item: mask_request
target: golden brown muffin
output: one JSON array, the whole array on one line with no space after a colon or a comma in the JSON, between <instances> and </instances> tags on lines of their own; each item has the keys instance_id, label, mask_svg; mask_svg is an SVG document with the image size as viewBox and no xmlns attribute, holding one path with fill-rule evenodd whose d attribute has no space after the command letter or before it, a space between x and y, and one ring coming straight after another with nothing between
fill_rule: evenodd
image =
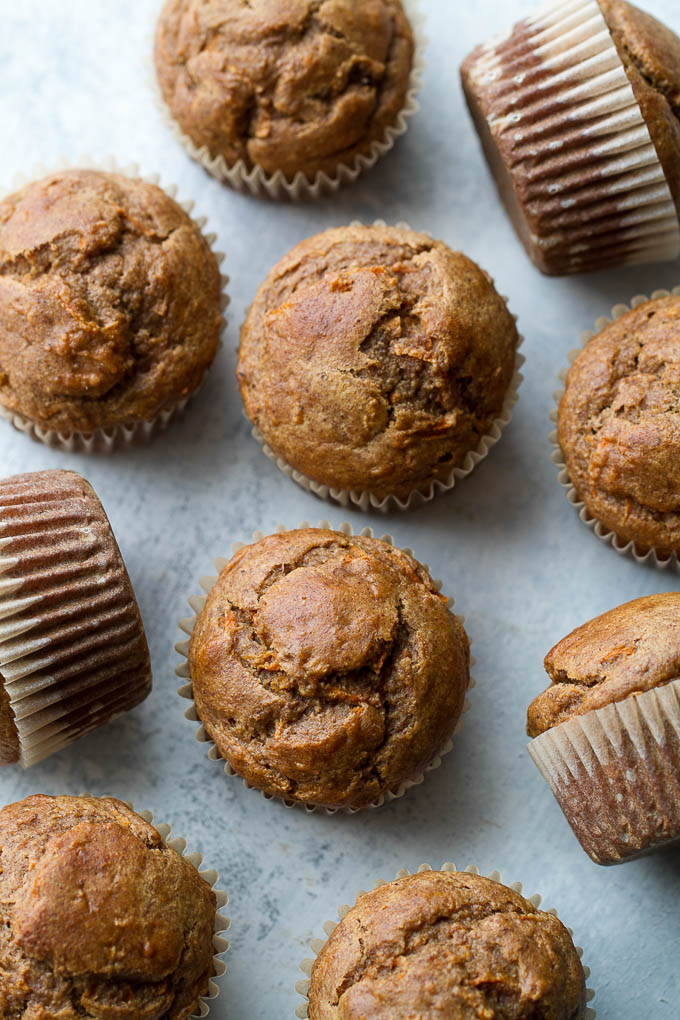
<instances>
[{"instance_id":1,"label":"golden brown muffin","mask_svg":"<svg viewBox=\"0 0 680 1020\"><path fill-rule=\"evenodd\" d=\"M0 479L0 621L0 764L32 764L140 703L151 691L151 669L144 629L130 579L104 509L89 483L75 472L45 471Z\"/></svg>"},{"instance_id":2,"label":"golden brown muffin","mask_svg":"<svg viewBox=\"0 0 680 1020\"><path fill-rule=\"evenodd\" d=\"M569 932L554 915L540 911L516 892L495 881L470 873L425 871L388 883L361 897L334 930L314 963L308 995L310 1020L392 1020L397 1017L424 1020L579 1020L586 1016L584 972Z\"/></svg>"},{"instance_id":3,"label":"golden brown muffin","mask_svg":"<svg viewBox=\"0 0 680 1020\"><path fill-rule=\"evenodd\" d=\"M248 169L257 166L270 175L280 170L289 181L299 172L311 180L320 170L332 176L340 164L351 164L357 155L368 153L374 142L381 142L405 105L414 53L413 32L399 0L278 0L167 0L158 21L155 45L156 70L162 93L175 121L196 146L206 148L211 157L222 156L229 167L242 160Z\"/></svg>"},{"instance_id":4,"label":"golden brown muffin","mask_svg":"<svg viewBox=\"0 0 680 1020\"><path fill-rule=\"evenodd\" d=\"M545 667L553 684L532 702L528 710L527 731L531 738L571 718L680 679L680 592L645 597L629 602L598 617L578 628L556 645L545 657Z\"/></svg>"},{"instance_id":5,"label":"golden brown muffin","mask_svg":"<svg viewBox=\"0 0 680 1020\"><path fill-rule=\"evenodd\" d=\"M68 434L150 421L179 404L195 391L216 354L221 326L221 281L216 259L196 226L178 204L157 187L142 180L91 170L66 170L30 184L0 202L0 405L42 427Z\"/></svg>"},{"instance_id":6,"label":"golden brown muffin","mask_svg":"<svg viewBox=\"0 0 680 1020\"><path fill-rule=\"evenodd\" d=\"M680 549L680 296L670 296L648 301L614 321L588 343L571 366L558 413L558 438L566 463L569 478L591 515L626 541L634 541L640 552L653 548L664 557Z\"/></svg>"},{"instance_id":7,"label":"golden brown muffin","mask_svg":"<svg viewBox=\"0 0 680 1020\"><path fill-rule=\"evenodd\" d=\"M213 972L212 936L216 910L216 896L194 867L164 843L156 829L121 802L112 798L32 796L0 810L0 844L3 853L0 880L0 1015L5 1018L31 1017L37 1020L104 1020L184 1020L196 1009Z\"/></svg>"},{"instance_id":8,"label":"golden brown muffin","mask_svg":"<svg viewBox=\"0 0 680 1020\"><path fill-rule=\"evenodd\" d=\"M330 808L367 806L422 773L450 737L461 713L469 678L469 644L464 629L438 593L426 570L408 555L379 540L320 529L303 529L269 536L241 550L224 567L197 620L190 643L190 668L197 714L222 756L248 783L274 796Z\"/></svg>"},{"instance_id":9,"label":"golden brown muffin","mask_svg":"<svg viewBox=\"0 0 680 1020\"><path fill-rule=\"evenodd\" d=\"M401 497L435 479L447 479L489 431L500 413L513 376L518 336L514 321L487 274L469 259L425 235L403 228L354 226L330 230L302 242L274 267L260 288L243 326L237 374L247 414L276 454L311 480L335 487Z\"/></svg>"}]
</instances>

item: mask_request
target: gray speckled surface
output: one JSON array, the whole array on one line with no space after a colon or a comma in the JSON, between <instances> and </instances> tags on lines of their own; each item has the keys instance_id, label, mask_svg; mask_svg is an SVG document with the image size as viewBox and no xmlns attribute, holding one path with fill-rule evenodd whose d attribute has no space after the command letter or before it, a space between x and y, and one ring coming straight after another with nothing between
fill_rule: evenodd
<instances>
[{"instance_id":1,"label":"gray speckled surface","mask_svg":"<svg viewBox=\"0 0 680 1020\"><path fill-rule=\"evenodd\" d=\"M91 479L111 518L137 591L150 640L155 676L154 693L141 708L28 772L5 768L0 777L2 804L35 792L113 792L167 820L220 871L231 898L232 944L227 977L212 1014L217 1018L276 1020L294 1015L298 961L307 954L306 941L358 889L405 866L452 861L501 871L554 904L586 950L599 1020L670 1020L679 1016L680 852L671 850L612 870L599 869L584 855L525 750L524 719L527 703L544 684L542 657L547 649L574 626L628 598L679 587L679 577L635 565L595 540L568 505L550 460L548 415L557 372L582 331L621 298L680 282L678 265L634 268L570 280L544 279L530 266L501 211L460 96L456 65L473 45L532 7L531 0L481 0L477 4L422 0L431 40L421 112L396 150L356 187L318 205L280 206L234 194L209 178L179 149L156 114L147 80L147 60L156 0L3 0L0 4L0 183L60 156L113 154L178 185L208 217L228 257L232 302L227 342L201 393L181 420L150 446L103 459L48 451L0 422L1 475L56 466L72 467ZM432 567L465 615L477 661L471 711L446 763L403 800L356 817L307 815L264 800L207 760L176 695L176 619L186 614L185 600L217 556L255 529L348 515L310 497L277 472L249 436L233 377L238 323L265 271L297 240L326 226L379 216L433 232L481 262L509 296L526 338L527 372L513 423L481 468L450 495L407 516L350 515L353 523L390 531ZM648 0L648 8L680 30L678 0Z\"/></svg>"}]
</instances>

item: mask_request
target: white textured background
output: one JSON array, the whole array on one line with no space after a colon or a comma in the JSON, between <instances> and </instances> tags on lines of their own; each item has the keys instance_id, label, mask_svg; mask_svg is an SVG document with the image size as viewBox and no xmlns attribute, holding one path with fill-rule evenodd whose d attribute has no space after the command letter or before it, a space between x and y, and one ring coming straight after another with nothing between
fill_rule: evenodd
<instances>
[{"instance_id":1,"label":"white textured background","mask_svg":"<svg viewBox=\"0 0 680 1020\"><path fill-rule=\"evenodd\" d=\"M627 599L680 586L680 578L618 557L579 522L558 484L547 440L554 379L582 331L620 299L680 282L677 265L635 268L569 280L543 278L531 267L501 210L462 101L456 68L471 47L533 7L531 0L421 0L430 39L422 109L393 153L355 187L318 205L278 205L237 195L206 176L173 141L156 112L147 79L150 41L157 0L0 0L0 184L59 157L114 155L180 186L180 196L194 198L226 250L232 302L226 344L200 393L181 420L150 446L103 459L50 452L0 422L0 475L60 466L79 470L93 483L109 514L136 588L151 645L155 690L144 706L27 773L9 767L0 774L0 803L34 793L113 792L169 821L219 870L230 895L232 951L215 1018L276 1020L294 1015L298 961L307 954L306 941L358 889L405 866L476 863L540 892L574 930L590 964L599 1020L676 1020L680 1014L680 852L671 850L611 870L597 867L585 856L525 750L524 722L527 703L546 683L541 660L549 647L575 626ZM433 568L466 617L477 663L471 711L445 765L403 800L359 816L310 816L267 802L207 760L176 694L176 622L213 559L258 528L348 516L306 494L277 472L248 434L234 378L238 324L263 275L296 241L327 226L377 218L404 220L461 248L491 272L519 318L529 363L513 422L484 465L450 495L413 513L385 518L351 513L352 523L390 531ZM651 10L680 32L679 0L647 0Z\"/></svg>"}]
</instances>

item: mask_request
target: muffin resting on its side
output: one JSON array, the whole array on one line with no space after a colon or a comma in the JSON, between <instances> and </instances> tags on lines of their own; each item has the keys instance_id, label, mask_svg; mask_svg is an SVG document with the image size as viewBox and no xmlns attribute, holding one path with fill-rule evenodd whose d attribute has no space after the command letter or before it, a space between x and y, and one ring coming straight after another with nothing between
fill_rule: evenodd
<instances>
[{"instance_id":1,"label":"muffin resting on its side","mask_svg":"<svg viewBox=\"0 0 680 1020\"><path fill-rule=\"evenodd\" d=\"M213 971L213 931L217 897L190 862L165 845L156 829L118 800L110 798L32 796L0 810L0 845L3 849L0 883L0 1016L73 1019L80 1018L130 1020L184 1020L198 1008L200 995L206 994Z\"/></svg>"},{"instance_id":2,"label":"muffin resting on its side","mask_svg":"<svg viewBox=\"0 0 680 1020\"><path fill-rule=\"evenodd\" d=\"M248 783L274 796L330 808L367 806L406 781L419 778L450 737L460 716L469 679L469 644L464 629L435 588L426 570L408 555L379 540L312 528L271 535L241 550L225 565L197 620L190 643L189 662L197 714L222 756Z\"/></svg>"},{"instance_id":3,"label":"muffin resting on its side","mask_svg":"<svg viewBox=\"0 0 680 1020\"><path fill-rule=\"evenodd\" d=\"M179 405L197 389L216 352L221 328L221 279L216 259L198 228L178 204L157 187L142 180L94 170L66 170L32 183L0 202L0 405L39 426L64 434L85 433L151 421Z\"/></svg>"},{"instance_id":4,"label":"muffin resting on its side","mask_svg":"<svg viewBox=\"0 0 680 1020\"><path fill-rule=\"evenodd\" d=\"M310 1020L386 1020L397 1017L433 1020L448 1017L458 1020L532 1020L583 1020L586 1014L584 972L569 932L553 914L540 911L518 893L495 881L467 872L423 871L381 886L361 897L331 934L313 965L308 993Z\"/></svg>"},{"instance_id":5,"label":"muffin resting on its side","mask_svg":"<svg viewBox=\"0 0 680 1020\"><path fill-rule=\"evenodd\" d=\"M645 302L608 325L583 348L570 368L558 414L558 438L571 482L590 514L622 539L634 542L641 553L652 548L665 557L680 550L680 296L669 296Z\"/></svg>"},{"instance_id":6,"label":"muffin resting on its side","mask_svg":"<svg viewBox=\"0 0 680 1020\"><path fill-rule=\"evenodd\" d=\"M212 158L222 156L229 168L241 160L249 170L257 166L269 175L279 171L290 181L300 172L311 180L320 171L332 176L340 165L352 165L357 155L368 154L375 142L381 142L405 105L414 55L414 37L400 0L253 0L245 4L238 0L167 0L159 19L155 44L156 71L162 94L175 121L196 147L205 148Z\"/></svg>"},{"instance_id":7,"label":"muffin resting on its side","mask_svg":"<svg viewBox=\"0 0 680 1020\"><path fill-rule=\"evenodd\" d=\"M304 476L329 487L403 497L435 480L447 480L490 431L501 411L514 374L518 336L514 321L487 274L465 256L423 234L399 228L355 226L330 230L300 243L274 267L259 290L243 326L237 374L247 414L275 453Z\"/></svg>"}]
</instances>

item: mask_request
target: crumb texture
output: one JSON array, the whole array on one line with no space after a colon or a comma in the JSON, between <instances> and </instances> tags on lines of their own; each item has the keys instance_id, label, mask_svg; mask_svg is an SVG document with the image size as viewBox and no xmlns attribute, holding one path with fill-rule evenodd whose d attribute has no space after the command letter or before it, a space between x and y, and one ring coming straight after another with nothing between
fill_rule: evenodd
<instances>
[{"instance_id":1,"label":"crumb texture","mask_svg":"<svg viewBox=\"0 0 680 1020\"><path fill-rule=\"evenodd\" d=\"M308 996L310 1020L387 1020L398 1016L422 1020L581 1020L585 1015L585 991L583 969L568 931L554 915L540 911L519 894L494 881L467 873L424 872L391 882L361 897L333 932L314 963Z\"/></svg>"},{"instance_id":2,"label":"crumb texture","mask_svg":"<svg viewBox=\"0 0 680 1020\"><path fill-rule=\"evenodd\" d=\"M224 568L198 619L190 644L190 664L197 712L207 732L232 767L251 784L273 795L329 807L364 806L422 772L449 738L460 715L469 679L469 644L464 630L438 593L426 571L409 556L381 541L318 529L304 529L268 537L238 552Z\"/></svg>"}]
</instances>

